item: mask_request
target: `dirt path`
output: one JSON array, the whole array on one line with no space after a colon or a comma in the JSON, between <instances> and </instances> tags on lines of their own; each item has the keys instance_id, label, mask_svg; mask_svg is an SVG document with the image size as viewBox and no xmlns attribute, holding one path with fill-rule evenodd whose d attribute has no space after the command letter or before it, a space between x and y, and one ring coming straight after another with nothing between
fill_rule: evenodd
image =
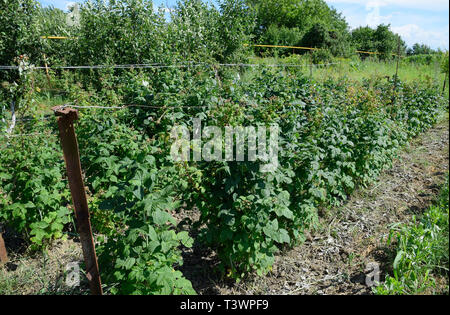
<instances>
[{"instance_id":1,"label":"dirt path","mask_svg":"<svg viewBox=\"0 0 450 315\"><path fill-rule=\"evenodd\" d=\"M383 281L387 261L390 254L384 244L391 225L398 222L406 222L429 206L439 191L439 185L444 182L449 162L449 124L448 115L443 121L420 137L416 139L404 150L400 153L400 158L394 162L394 167L383 173L375 184L370 187L356 191L342 207L331 210L321 218L321 229L310 236L304 244L276 257L276 262L272 272L266 276L245 281L239 284L227 284L214 278L211 268L215 261L210 253L193 252L185 257L184 274L191 280L198 294L371 294L371 290L366 284L366 276L372 269L370 263L376 263L379 267Z\"/></svg>"}]
</instances>

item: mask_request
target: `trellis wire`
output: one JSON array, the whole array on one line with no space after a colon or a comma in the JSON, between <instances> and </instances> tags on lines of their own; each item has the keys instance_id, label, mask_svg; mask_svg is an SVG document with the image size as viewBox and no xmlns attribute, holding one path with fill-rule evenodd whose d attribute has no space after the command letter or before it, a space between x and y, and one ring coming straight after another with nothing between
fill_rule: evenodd
<instances>
[{"instance_id":1,"label":"trellis wire","mask_svg":"<svg viewBox=\"0 0 450 315\"><path fill-rule=\"evenodd\" d=\"M200 67L205 66L212 67L216 66L235 67L301 67L307 67L312 66L316 67L325 66L335 65L341 63L314 64L309 65L289 64L257 64L235 63L221 63L217 64L207 63L196 63L180 64L168 65L155 63L151 64L135 64L113 65L95 65L73 66L63 66L41 67L43 66L32 67L32 69L98 69L120 69L143 68L152 68L156 69L165 68L177 68ZM19 66L5 66L1 65L0 70L15 70L19 69Z\"/></svg>"},{"instance_id":2,"label":"trellis wire","mask_svg":"<svg viewBox=\"0 0 450 315\"><path fill-rule=\"evenodd\" d=\"M50 133L31 133L27 134L16 134L3 136L4 137L19 137L36 136L45 135L47 136L52 134Z\"/></svg>"}]
</instances>

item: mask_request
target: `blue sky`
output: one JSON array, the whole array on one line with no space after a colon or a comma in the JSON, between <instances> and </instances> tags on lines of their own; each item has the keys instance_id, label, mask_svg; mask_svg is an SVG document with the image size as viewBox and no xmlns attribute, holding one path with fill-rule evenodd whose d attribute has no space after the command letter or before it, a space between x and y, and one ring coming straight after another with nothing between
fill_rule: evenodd
<instances>
[{"instance_id":1,"label":"blue sky","mask_svg":"<svg viewBox=\"0 0 450 315\"><path fill-rule=\"evenodd\" d=\"M426 44L434 48L449 49L449 5L448 0L324 0L331 6L337 9L345 17L351 28L368 25L373 27L381 23L390 24L393 31L401 35L408 45L411 46L417 42ZM73 1L61 0L39 0L43 6L52 5L58 8L64 9ZM159 6L169 7L175 4L177 0L155 0L154 3Z\"/></svg>"}]
</instances>

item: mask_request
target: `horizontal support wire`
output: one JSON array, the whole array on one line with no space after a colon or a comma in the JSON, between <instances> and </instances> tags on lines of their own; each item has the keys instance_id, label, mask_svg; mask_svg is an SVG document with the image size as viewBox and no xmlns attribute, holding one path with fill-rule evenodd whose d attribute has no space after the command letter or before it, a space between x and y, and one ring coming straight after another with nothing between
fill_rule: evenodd
<instances>
[{"instance_id":1,"label":"horizontal support wire","mask_svg":"<svg viewBox=\"0 0 450 315\"><path fill-rule=\"evenodd\" d=\"M54 110L61 110L68 107L74 108L85 109L103 109L118 110L132 107L145 108L164 109L189 108L205 108L218 107L221 105L187 105L165 106L146 105L134 104L127 104L120 106L108 106L88 105L63 104ZM293 106L300 105L295 103L286 104L286 105Z\"/></svg>"},{"instance_id":2,"label":"horizontal support wire","mask_svg":"<svg viewBox=\"0 0 450 315\"><path fill-rule=\"evenodd\" d=\"M108 106L86 105L77 105L69 103L61 105L53 110L61 110L68 107L80 109L97 109L118 110L135 107L139 108L143 108L164 109L164 110L180 108L210 108L219 107L219 105L188 105L166 106L145 105L135 104L127 104L120 106ZM30 136L45 135L49 135L49 133L31 133L29 134L19 134L15 135L7 134L3 137L11 137ZM23 121L44 120L48 120L53 118L53 115L47 115L39 119L32 118L20 119L16 120L19 122ZM286 105L292 106L299 105L294 103Z\"/></svg>"},{"instance_id":3,"label":"horizontal support wire","mask_svg":"<svg viewBox=\"0 0 450 315\"><path fill-rule=\"evenodd\" d=\"M160 109L181 108L200 108L215 107L219 105L212 106L204 105L203 106L197 105L192 106L188 105L168 106L162 106L146 105L132 104L128 104L121 106L107 106L85 105L77 105L65 104L67 105L62 105L57 109L63 109L67 107L85 109L105 109L116 110L128 108L132 107L149 108Z\"/></svg>"},{"instance_id":4,"label":"horizontal support wire","mask_svg":"<svg viewBox=\"0 0 450 315\"><path fill-rule=\"evenodd\" d=\"M163 109L167 110L173 108L173 109L180 108L210 108L219 107L219 105L193 105L195 106L188 105L166 106L143 105L135 104L127 104L120 106L108 106L86 105L76 105L71 103L67 103L54 108L53 109L54 111L61 110L68 107L74 108L85 109L98 109L119 110L132 107L145 108ZM5 138L16 137L39 136L45 135L46 136L53 134L51 133L31 133L27 134L8 134L0 136ZM54 117L53 115L45 115L44 117L37 119L30 118L22 119L17 120L19 121L45 120L50 119ZM284 105L294 106L299 105L298 103L291 103ZM177 93L166 93L169 94L179 94Z\"/></svg>"},{"instance_id":5,"label":"horizontal support wire","mask_svg":"<svg viewBox=\"0 0 450 315\"><path fill-rule=\"evenodd\" d=\"M38 118L28 118L16 119L16 122L20 122L33 121L42 121L51 119L55 116L51 115L45 115L45 116Z\"/></svg>"},{"instance_id":6,"label":"horizontal support wire","mask_svg":"<svg viewBox=\"0 0 450 315\"><path fill-rule=\"evenodd\" d=\"M3 136L4 137L20 137L35 136L39 136L43 135L47 136L53 134L51 133L30 133L28 134L15 134Z\"/></svg>"},{"instance_id":7,"label":"horizontal support wire","mask_svg":"<svg viewBox=\"0 0 450 315\"><path fill-rule=\"evenodd\" d=\"M256 64L234 63L208 64L208 63L173 65L164 65L156 63L151 64L135 64L113 65L76 66L66 66L44 67L33 67L33 69L89 69L112 68L158 68L181 67L196 67L207 66L216 67L220 66L254 67L306 67L315 66L313 67L334 65L339 63L315 64L307 64L303 65L293 64ZM151 108L158 109L183 108L204 108L217 107L218 105L210 106L212 105L198 105L158 106L149 105L129 104L121 106L85 106L70 104L60 105L59 109L62 109L66 107L100 109L123 109L131 107ZM48 115L41 118L31 118L19 119L16 121L21 121L44 120L51 119L52 116ZM12 70L19 69L19 66L0 66L0 70ZM34 134L12 135L7 134L7 137L45 135L41 133L32 133ZM181 93L160 92L155 94L177 95Z\"/></svg>"},{"instance_id":8,"label":"horizontal support wire","mask_svg":"<svg viewBox=\"0 0 450 315\"><path fill-rule=\"evenodd\" d=\"M305 64L301 65L297 64L257 64L235 63L218 63L220 64L203 63L181 64L167 65L155 63L153 64L135 64L113 65L95 65L73 66L61 66L41 67L43 66L32 67L32 69L49 69L47 70L56 69L123 69L146 68L160 69L165 68L174 68L203 67L218 67L222 66L231 67L296 67L305 67L314 66L314 67L335 65L340 63L314 64ZM18 70L20 66L0 66L0 70Z\"/></svg>"}]
</instances>

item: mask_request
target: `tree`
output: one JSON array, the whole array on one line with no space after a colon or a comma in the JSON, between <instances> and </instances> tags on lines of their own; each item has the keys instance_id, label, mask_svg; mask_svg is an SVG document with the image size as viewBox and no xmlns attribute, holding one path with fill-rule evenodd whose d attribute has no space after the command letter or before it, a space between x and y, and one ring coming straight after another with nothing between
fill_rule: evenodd
<instances>
[{"instance_id":1,"label":"tree","mask_svg":"<svg viewBox=\"0 0 450 315\"><path fill-rule=\"evenodd\" d=\"M341 56L348 57L351 53L352 48L349 34L345 32L340 32L336 30L331 29L326 25L322 23L317 23L312 26L303 37L302 41L302 45L308 47L327 49L335 56Z\"/></svg>"},{"instance_id":2,"label":"tree","mask_svg":"<svg viewBox=\"0 0 450 315\"><path fill-rule=\"evenodd\" d=\"M387 59L392 58L394 54L397 54L399 43L400 45L400 53L404 54L406 50L406 45L399 35L392 32L389 25L379 24L376 29L373 29L368 26L358 28L352 31L351 36L352 36L352 40L357 49L361 51L378 52L379 59ZM362 54L362 56L367 56L366 54Z\"/></svg>"},{"instance_id":3,"label":"tree","mask_svg":"<svg viewBox=\"0 0 450 315\"><path fill-rule=\"evenodd\" d=\"M447 51L444 55L443 53L441 64L441 72L444 73L449 74L449 52Z\"/></svg>"},{"instance_id":4,"label":"tree","mask_svg":"<svg viewBox=\"0 0 450 315\"><path fill-rule=\"evenodd\" d=\"M37 31L37 24L34 17L40 5L34 0L0 0L0 65L17 65L14 59L25 53L32 62L40 53L40 46L39 35ZM12 82L18 78L18 73L11 71L0 71L0 81L7 81Z\"/></svg>"},{"instance_id":5,"label":"tree","mask_svg":"<svg viewBox=\"0 0 450 315\"><path fill-rule=\"evenodd\" d=\"M222 62L230 62L239 61L247 52L249 48L245 48L244 44L249 43L253 37L252 32L254 28L256 20L256 16L254 10L247 6L244 0L224 0L219 3L220 17L217 22L219 26L217 26L219 38L212 40L217 41L221 44L221 54L216 55L216 59Z\"/></svg>"},{"instance_id":6,"label":"tree","mask_svg":"<svg viewBox=\"0 0 450 315\"><path fill-rule=\"evenodd\" d=\"M398 46L399 37L394 34L390 29L390 25L379 24L373 34L373 39L375 43L376 51L381 54L378 56L382 59L387 59L391 58L393 54L397 52Z\"/></svg>"},{"instance_id":7,"label":"tree","mask_svg":"<svg viewBox=\"0 0 450 315\"><path fill-rule=\"evenodd\" d=\"M352 29L351 35L353 43L356 45L357 50L366 51L375 51L376 47L374 41L373 42L375 30L368 26L364 26L366 27L359 27L353 30Z\"/></svg>"},{"instance_id":8,"label":"tree","mask_svg":"<svg viewBox=\"0 0 450 315\"><path fill-rule=\"evenodd\" d=\"M147 0L89 0L81 5L80 14L80 26L76 35L78 39L74 41L78 46L73 48L79 51L72 62L76 64L106 64L111 63L122 64L162 62L167 55L165 49L169 44L164 36L163 28L164 22L163 14L154 11L152 2Z\"/></svg>"},{"instance_id":9,"label":"tree","mask_svg":"<svg viewBox=\"0 0 450 315\"><path fill-rule=\"evenodd\" d=\"M290 28L297 27L305 32L313 25L319 22L322 22L334 28L346 28L347 24L340 14L338 14L336 10L331 8L322 0L281 0L277 1L255 0L247 0L247 3L252 7L256 9L258 19L257 20L257 28L263 31L267 30L270 25L284 26Z\"/></svg>"},{"instance_id":10,"label":"tree","mask_svg":"<svg viewBox=\"0 0 450 315\"><path fill-rule=\"evenodd\" d=\"M33 0L0 0L0 65L15 66L19 66L19 70L4 71L0 71L0 102L4 99L5 103L1 104L0 116L3 116L3 109L6 104L10 105L11 117L11 123L7 130L8 133L12 133L16 119L16 114L22 115L24 111L32 103L30 91L33 89L31 76L32 70L31 64L38 59L42 52L40 40L35 16L40 4Z\"/></svg>"},{"instance_id":11,"label":"tree","mask_svg":"<svg viewBox=\"0 0 450 315\"><path fill-rule=\"evenodd\" d=\"M35 11L35 18L37 25L38 34L42 36L59 36L74 37L76 29L75 27L71 27L67 22L67 14L58 8L50 7L41 8L41 7ZM73 40L51 40L43 39L41 42L42 53L48 57L48 62L53 65L58 64L66 65L73 57L73 55L77 54L77 49L72 49L73 45ZM43 58L42 54L39 58Z\"/></svg>"},{"instance_id":12,"label":"tree","mask_svg":"<svg viewBox=\"0 0 450 315\"><path fill-rule=\"evenodd\" d=\"M441 63L441 73L444 73L445 75L443 87L443 91L441 92L444 92L446 88L446 85L447 79L449 75L449 55L448 51L444 54L443 55Z\"/></svg>"},{"instance_id":13,"label":"tree","mask_svg":"<svg viewBox=\"0 0 450 315\"><path fill-rule=\"evenodd\" d=\"M275 24L271 24L267 29L260 37L259 40L260 43L268 43L272 45L293 46L300 46L304 33L297 27L289 28L285 26L278 26ZM288 53L288 50L282 51Z\"/></svg>"},{"instance_id":14,"label":"tree","mask_svg":"<svg viewBox=\"0 0 450 315\"><path fill-rule=\"evenodd\" d=\"M436 52L431 48L428 46L424 44L415 43L412 48L409 48L407 52L408 55L413 55L428 54L432 54Z\"/></svg>"},{"instance_id":15,"label":"tree","mask_svg":"<svg viewBox=\"0 0 450 315\"><path fill-rule=\"evenodd\" d=\"M340 47L326 47L335 53L341 55L343 50L348 50L348 47L344 48L343 46L350 43L348 25L344 18L334 8L330 8L324 0L283 0L277 1L255 0L247 0L248 5L255 9L257 17L256 26L254 33L259 43L270 44L299 45L306 42L317 46L334 45L340 42ZM322 39L313 39L316 35ZM307 38L303 37L308 34Z\"/></svg>"}]
</instances>

